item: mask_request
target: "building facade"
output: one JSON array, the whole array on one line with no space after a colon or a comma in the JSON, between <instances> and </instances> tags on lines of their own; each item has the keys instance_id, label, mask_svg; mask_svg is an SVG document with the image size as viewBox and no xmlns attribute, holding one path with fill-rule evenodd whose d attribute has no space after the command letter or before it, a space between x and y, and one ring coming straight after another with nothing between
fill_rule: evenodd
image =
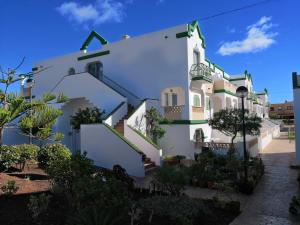
<instances>
[{"instance_id":1,"label":"building facade","mask_svg":"<svg viewBox=\"0 0 300 225\"><path fill-rule=\"evenodd\" d=\"M291 101L286 101L283 103L271 104L270 106L270 110L269 114L270 118L279 119L294 119L294 103Z\"/></svg>"},{"instance_id":2,"label":"building facade","mask_svg":"<svg viewBox=\"0 0 300 225\"><path fill-rule=\"evenodd\" d=\"M74 151L79 150L87 152L97 165L110 168L116 164L123 165L131 175L143 176L146 167L152 163L159 165L161 157L165 155L183 155L189 158L193 158L195 153L201 151L194 143L199 142L229 142L230 138L212 130L207 121L213 117L214 112L227 108L237 108L242 106L236 95L237 86L246 86L250 92L245 102L245 107L252 113L267 120L269 114L268 93L266 89L262 92L255 93L251 74L247 71L235 76L230 75L222 68L208 59L205 54L206 46L204 37L197 22L194 22L135 37L124 36L120 41L110 43L100 35L93 31L82 45L79 51L63 56L35 63L33 70L41 71L35 78L35 85L32 93L39 98L44 92L63 93L69 98L68 102L58 107L64 112L55 128L65 134L64 144ZM70 124L70 118L79 108L96 107L106 111L106 117L103 124L82 126L79 133L73 130ZM150 141L146 134L146 124L145 113L152 107L156 108L166 120L161 122L160 126L167 132L160 141L158 146ZM91 52L87 52L88 46L93 39L98 40L101 45L101 49ZM258 141L253 145L264 145Z\"/></svg>"}]
</instances>

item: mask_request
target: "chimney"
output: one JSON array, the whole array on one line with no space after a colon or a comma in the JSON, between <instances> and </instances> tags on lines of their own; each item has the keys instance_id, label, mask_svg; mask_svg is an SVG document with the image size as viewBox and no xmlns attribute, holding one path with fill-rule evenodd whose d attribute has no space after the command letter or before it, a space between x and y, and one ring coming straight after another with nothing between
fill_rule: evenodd
<instances>
[{"instance_id":1,"label":"chimney","mask_svg":"<svg viewBox=\"0 0 300 225\"><path fill-rule=\"evenodd\" d=\"M121 39L126 40L130 38L130 36L126 34L121 37L123 38Z\"/></svg>"}]
</instances>

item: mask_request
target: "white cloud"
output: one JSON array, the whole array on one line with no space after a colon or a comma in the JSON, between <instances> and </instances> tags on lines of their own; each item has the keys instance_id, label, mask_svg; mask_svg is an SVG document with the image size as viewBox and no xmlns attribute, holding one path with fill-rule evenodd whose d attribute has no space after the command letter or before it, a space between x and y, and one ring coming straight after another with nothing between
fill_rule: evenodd
<instances>
[{"instance_id":1,"label":"white cloud","mask_svg":"<svg viewBox=\"0 0 300 225\"><path fill-rule=\"evenodd\" d=\"M99 24L107 22L122 22L124 15L124 6L121 2L114 0L96 0L94 4L81 5L73 1L64 3L57 8L58 12L62 15L66 17L71 21L75 22L79 24L85 24L90 22L94 24Z\"/></svg>"},{"instance_id":2,"label":"white cloud","mask_svg":"<svg viewBox=\"0 0 300 225\"><path fill-rule=\"evenodd\" d=\"M269 31L270 27L271 29L275 25L270 22L272 18L263 16L264 17L261 17L259 21L254 24L247 27L247 35L245 39L236 41L228 42L223 43L221 47L219 48L218 53L224 56L242 53L248 53L257 52L265 49L269 47L276 42L273 38L279 33L274 33Z\"/></svg>"}]
</instances>

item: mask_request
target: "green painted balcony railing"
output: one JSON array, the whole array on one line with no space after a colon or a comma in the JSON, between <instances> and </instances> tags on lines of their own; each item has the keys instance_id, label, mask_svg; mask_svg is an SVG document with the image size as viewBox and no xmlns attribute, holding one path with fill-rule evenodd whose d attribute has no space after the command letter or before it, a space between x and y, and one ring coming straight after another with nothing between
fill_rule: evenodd
<instances>
[{"instance_id":1,"label":"green painted balcony railing","mask_svg":"<svg viewBox=\"0 0 300 225\"><path fill-rule=\"evenodd\" d=\"M194 64L191 66L190 73L192 80L205 80L209 82L212 82L212 72L213 72L211 68L202 63L198 63L200 64Z\"/></svg>"}]
</instances>

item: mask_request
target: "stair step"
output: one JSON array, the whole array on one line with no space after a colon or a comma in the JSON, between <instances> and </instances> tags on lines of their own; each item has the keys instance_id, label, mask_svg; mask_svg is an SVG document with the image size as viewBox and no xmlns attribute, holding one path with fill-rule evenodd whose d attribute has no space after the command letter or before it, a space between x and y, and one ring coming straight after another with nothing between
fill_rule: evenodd
<instances>
[{"instance_id":1,"label":"stair step","mask_svg":"<svg viewBox=\"0 0 300 225\"><path fill-rule=\"evenodd\" d=\"M155 163L154 162L150 162L148 163L144 163L144 167L146 171L147 170L151 168L156 167Z\"/></svg>"}]
</instances>

